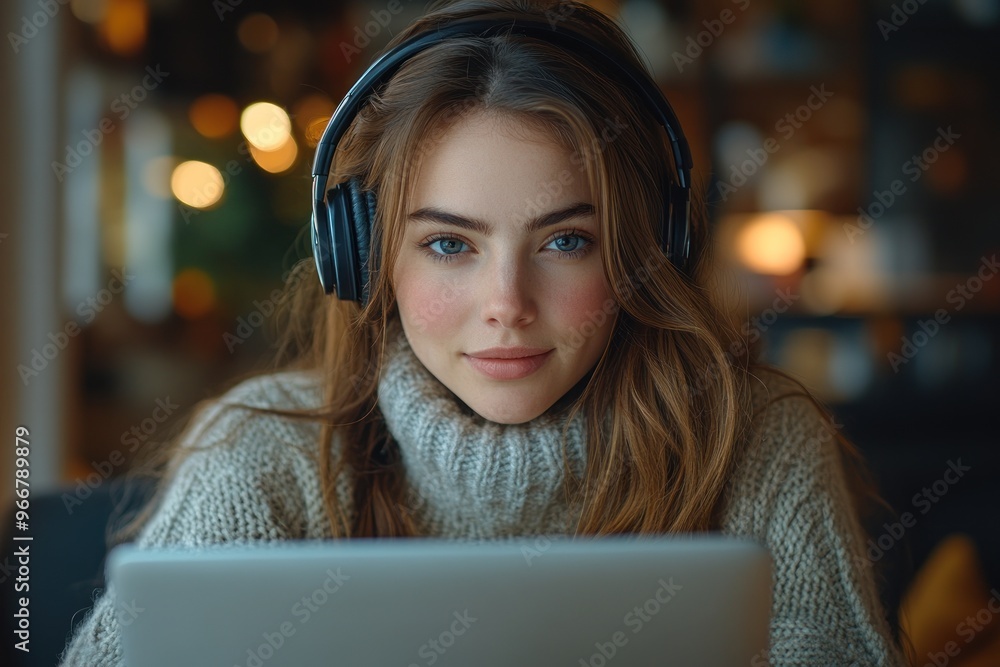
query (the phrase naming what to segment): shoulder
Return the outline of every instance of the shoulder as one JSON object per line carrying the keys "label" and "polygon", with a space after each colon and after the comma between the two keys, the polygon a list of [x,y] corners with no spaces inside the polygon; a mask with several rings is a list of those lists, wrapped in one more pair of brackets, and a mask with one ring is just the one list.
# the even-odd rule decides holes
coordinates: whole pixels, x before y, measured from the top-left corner
{"label": "shoulder", "polygon": [[231,483],[257,483],[262,479],[279,479],[289,483],[311,476],[321,433],[320,418],[309,416],[322,408],[322,383],[318,374],[295,371],[263,374],[240,381],[217,397],[204,401],[195,411],[180,437],[173,464],[178,477],[220,477]]}
{"label": "shoulder", "polygon": [[750,385],[752,407],[750,436],[746,452],[749,459],[800,458],[805,455],[814,456],[827,450],[834,451],[835,447],[821,447],[822,443],[834,444],[836,428],[840,425],[835,424],[827,408],[801,383],[773,369],[761,369],[751,376]]}
{"label": "shoulder", "polygon": [[157,511],[140,536],[140,544],[213,543],[245,539],[279,539],[308,536],[322,531],[321,493],[313,460],[321,430],[316,419],[288,416],[268,410],[299,412],[321,407],[321,383],[318,377],[298,372],[283,372],[256,376],[242,381],[204,404],[193,416],[180,438]]}
{"label": "shoulder", "polygon": [[285,371],[257,375],[238,382],[219,396],[205,401],[201,407],[193,416],[183,445],[194,448],[223,441],[239,441],[273,442],[275,436],[286,436],[292,438],[316,431],[315,420],[297,418],[294,414],[317,410],[322,406],[322,387],[319,373],[302,371]]}
{"label": "shoulder", "polygon": [[751,423],[731,481],[729,490],[731,516],[754,517],[759,520],[782,510],[781,504],[822,491],[825,486],[842,481],[841,455],[837,435],[838,426],[825,409],[799,382],[766,368],[751,377]]}
{"label": "shoulder", "polygon": [[321,375],[316,371],[283,371],[256,375],[238,382],[220,396],[219,400],[229,404],[244,404],[264,408],[291,409],[305,409],[319,407],[321,399]]}
{"label": "shoulder", "polygon": [[771,629],[771,659],[778,664],[798,662],[808,655],[822,655],[824,664],[902,664],[884,619],[864,547],[866,536],[858,517],[849,483],[847,458],[837,431],[841,426],[829,417],[828,410],[795,381],[769,370],[754,377],[754,425],[731,483],[722,526],[723,532],[751,537],[768,549],[773,561],[774,584]]}

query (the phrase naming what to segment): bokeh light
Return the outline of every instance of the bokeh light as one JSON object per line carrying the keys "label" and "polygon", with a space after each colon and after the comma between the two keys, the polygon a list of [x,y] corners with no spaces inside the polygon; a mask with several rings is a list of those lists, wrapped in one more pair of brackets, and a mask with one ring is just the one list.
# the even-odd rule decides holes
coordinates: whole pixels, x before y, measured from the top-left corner
{"label": "bokeh light", "polygon": [[279,29],[277,23],[269,15],[262,13],[254,13],[249,15],[240,22],[237,32],[239,40],[243,47],[252,53],[264,53],[270,50],[277,42],[279,35]]}
{"label": "bokeh light", "polygon": [[107,0],[107,9],[98,27],[98,31],[110,50],[119,55],[128,56],[137,54],[145,44],[147,35],[148,8],[144,0]]}
{"label": "bokeh light", "polygon": [[751,270],[761,274],[784,275],[792,273],[801,267],[805,258],[805,244],[802,233],[794,221],[789,216],[779,213],[765,213],[749,219],[737,233],[736,250],[740,261]]}
{"label": "bokeh light", "polygon": [[188,113],[191,124],[201,135],[210,138],[219,138],[229,135],[236,129],[239,118],[239,110],[235,102],[229,96],[213,93],[199,96],[190,106]]}
{"label": "bokeh light", "polygon": [[305,137],[308,146],[315,148],[318,143],[327,124],[335,109],[333,101],[326,95],[315,93],[305,96],[297,101],[293,107],[293,115],[296,125]]}
{"label": "bokeh light", "polygon": [[207,273],[200,269],[194,268],[185,268],[174,277],[172,293],[174,309],[180,316],[189,319],[197,319],[210,313],[216,305],[216,292],[213,281]]}
{"label": "bokeh light", "polygon": [[264,151],[274,151],[282,147],[291,136],[291,122],[285,110],[274,104],[266,102],[258,102],[247,106],[241,114],[240,123],[241,129],[248,142],[255,147]]}
{"label": "bokeh light", "polygon": [[177,166],[173,171],[171,178],[171,190],[176,198],[183,203],[193,208],[202,209],[210,208],[220,201],[224,192],[224,183],[222,175],[217,168],[204,162],[196,161],[185,161]]}
{"label": "bokeh light", "polygon": [[298,153],[298,148],[296,143],[290,135],[284,144],[272,151],[267,151],[257,148],[251,144],[249,148],[254,161],[263,169],[271,173],[280,173],[289,169],[294,163]]}

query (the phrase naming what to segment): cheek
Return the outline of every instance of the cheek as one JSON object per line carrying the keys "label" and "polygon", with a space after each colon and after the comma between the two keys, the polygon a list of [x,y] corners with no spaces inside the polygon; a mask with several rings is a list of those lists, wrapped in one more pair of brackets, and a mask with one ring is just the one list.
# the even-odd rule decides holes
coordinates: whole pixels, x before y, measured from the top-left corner
{"label": "cheek", "polygon": [[602,273],[582,280],[578,279],[554,292],[551,297],[553,312],[559,313],[558,317],[563,327],[579,331],[587,322],[591,323],[587,328],[601,325],[609,321],[614,312],[614,306],[609,304],[609,298],[613,304],[613,295]]}
{"label": "cheek", "polygon": [[398,275],[399,281],[396,291],[398,304],[401,314],[409,324],[408,329],[415,333],[440,338],[445,338],[457,331],[456,322],[460,319],[462,294],[451,282],[444,278],[418,274],[414,272],[401,271]]}

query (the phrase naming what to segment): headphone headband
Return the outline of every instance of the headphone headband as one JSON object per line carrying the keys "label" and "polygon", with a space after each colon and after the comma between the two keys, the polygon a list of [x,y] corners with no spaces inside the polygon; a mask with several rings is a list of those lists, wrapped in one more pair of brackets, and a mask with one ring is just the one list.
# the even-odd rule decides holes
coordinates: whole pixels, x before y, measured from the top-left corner
{"label": "headphone headband", "polygon": [[[336,283],[339,298],[357,299],[357,290],[348,284],[342,294],[341,283],[349,281],[351,275],[360,280],[360,265],[368,261],[366,257],[342,270],[332,264],[333,257],[343,257],[350,239],[337,236],[357,226],[335,218],[344,213],[345,204],[334,206],[325,188],[337,145],[361,107],[378,87],[389,80],[408,59],[429,47],[456,36],[475,36],[486,37],[501,34],[516,34],[555,44],[586,57],[588,61],[605,68],[608,74],[619,77],[644,98],[669,137],[678,182],[663,185],[669,206],[661,225],[661,247],[678,270],[684,271],[689,251],[690,189],[691,153],[675,113],[655,82],[646,71],[614,57],[605,48],[578,32],[543,21],[526,19],[517,13],[499,12],[454,21],[411,37],[377,59],[349,90],[332,115],[318,144],[313,165],[313,240],[317,266],[323,286],[329,294]],[[357,201],[361,197],[354,192],[353,197]],[[366,235],[364,242],[366,252],[368,239]]]}
{"label": "headphone headband", "polygon": [[655,83],[645,71],[640,71],[608,55],[603,48],[581,34],[565,29],[557,29],[547,22],[528,20],[506,13],[496,13],[479,18],[459,20],[414,36],[400,44],[397,48],[379,57],[364,73],[343,98],[328,123],[317,147],[312,174],[316,176],[328,176],[336,146],[369,94],[391,78],[409,58],[429,47],[454,36],[465,35],[488,37],[504,32],[531,37],[561,45],[571,51],[584,52],[597,62],[602,62],[631,82],[634,89],[642,94],[652,108],[659,112],[659,122],[667,132],[671,142],[680,187],[690,187],[690,171],[693,165],[688,143],[680,129],[680,124],[672,108]]}

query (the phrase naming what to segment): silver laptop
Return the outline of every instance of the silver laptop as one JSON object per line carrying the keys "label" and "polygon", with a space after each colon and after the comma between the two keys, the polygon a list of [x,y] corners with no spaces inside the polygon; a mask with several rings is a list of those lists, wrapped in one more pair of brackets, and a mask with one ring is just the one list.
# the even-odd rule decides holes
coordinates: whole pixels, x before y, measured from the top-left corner
{"label": "silver laptop", "polygon": [[358,539],[339,542],[300,541],[251,546],[219,546],[194,549],[117,547],[108,556],[108,577],[116,589],[125,665],[147,667],[258,667],[330,665],[393,667],[649,667],[653,665],[718,666],[766,664],[771,600],[771,557],[766,549],[751,541],[716,534],[678,537],[526,538],[507,541],[462,542],[419,538],[395,540]]}

